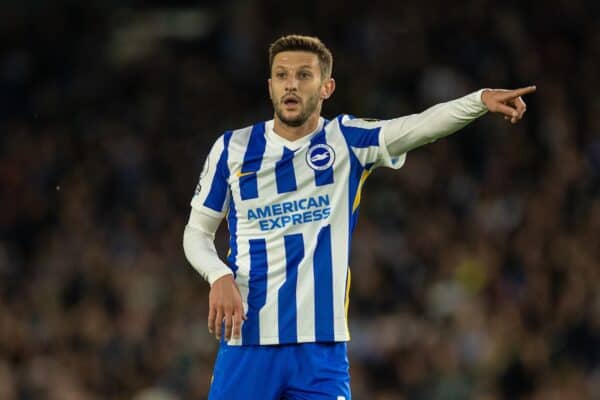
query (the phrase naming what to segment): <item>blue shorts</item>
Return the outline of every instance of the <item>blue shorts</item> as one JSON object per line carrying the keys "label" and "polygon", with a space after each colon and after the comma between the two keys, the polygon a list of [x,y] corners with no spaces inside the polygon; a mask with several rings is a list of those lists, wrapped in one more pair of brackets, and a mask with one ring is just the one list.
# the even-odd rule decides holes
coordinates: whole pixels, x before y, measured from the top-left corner
{"label": "blue shorts", "polygon": [[213,379],[209,394],[209,400],[351,400],[350,388],[349,365],[347,355],[347,347],[345,342],[333,343],[310,343],[256,346],[228,346],[222,340],[215,364]]}

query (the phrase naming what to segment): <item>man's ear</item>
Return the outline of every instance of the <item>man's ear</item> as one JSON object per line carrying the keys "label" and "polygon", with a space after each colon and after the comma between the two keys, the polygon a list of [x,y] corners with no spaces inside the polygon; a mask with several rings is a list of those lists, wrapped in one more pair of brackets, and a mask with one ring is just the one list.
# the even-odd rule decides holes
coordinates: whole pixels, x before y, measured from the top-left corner
{"label": "man's ear", "polygon": [[332,78],[328,78],[323,84],[321,90],[321,99],[323,100],[328,99],[332,95],[335,90],[336,85],[335,84],[335,80]]}
{"label": "man's ear", "polygon": [[268,86],[269,96],[271,100],[272,98],[272,80],[270,77],[268,80]]}

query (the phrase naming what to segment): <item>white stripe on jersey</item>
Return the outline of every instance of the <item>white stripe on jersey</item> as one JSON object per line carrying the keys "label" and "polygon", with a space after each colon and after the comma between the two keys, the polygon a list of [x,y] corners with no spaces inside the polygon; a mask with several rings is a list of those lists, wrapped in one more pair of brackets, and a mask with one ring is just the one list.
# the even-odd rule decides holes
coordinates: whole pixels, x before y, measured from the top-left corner
{"label": "white stripe on jersey", "polygon": [[[349,185],[345,184],[340,184],[341,188],[336,191],[331,203],[336,204],[336,212],[332,214],[331,225],[348,234],[332,235],[332,264],[335,266],[343,266],[343,268],[333,268],[334,327],[335,337],[336,341],[342,341],[350,339],[346,328],[345,297],[347,269],[349,261],[349,217],[351,204],[349,204]],[[327,142],[335,148],[344,148],[347,144],[342,135],[336,134],[339,130],[339,123],[337,119],[331,122],[332,128],[327,135]],[[347,176],[350,172],[350,162],[338,164],[336,172],[336,176]]]}
{"label": "white stripe on jersey", "polygon": [[[312,259],[300,264],[298,271],[297,288],[297,303],[296,308],[297,316],[297,328],[298,342],[315,342],[315,317],[314,278],[313,280],[314,273]],[[304,237],[306,248],[308,243],[311,247],[314,243],[307,242],[308,238]],[[315,235],[314,240],[317,240]]]}
{"label": "white stripe on jersey", "polygon": [[[286,279],[286,271],[284,267],[283,269],[276,269],[269,273],[267,277],[267,289],[265,306],[261,309],[259,314],[260,322],[260,332],[261,344],[279,344],[278,305],[278,290]],[[274,240],[268,250],[267,259],[270,265],[285,265],[285,249],[283,241],[283,237]]]}

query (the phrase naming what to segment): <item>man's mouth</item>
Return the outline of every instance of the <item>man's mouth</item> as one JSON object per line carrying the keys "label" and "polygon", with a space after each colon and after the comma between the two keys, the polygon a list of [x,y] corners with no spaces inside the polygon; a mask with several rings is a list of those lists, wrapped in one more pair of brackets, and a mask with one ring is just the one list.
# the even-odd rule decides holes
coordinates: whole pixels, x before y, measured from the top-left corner
{"label": "man's mouth", "polygon": [[288,97],[283,100],[283,104],[288,107],[294,107],[300,104],[300,102],[298,98],[292,97]]}

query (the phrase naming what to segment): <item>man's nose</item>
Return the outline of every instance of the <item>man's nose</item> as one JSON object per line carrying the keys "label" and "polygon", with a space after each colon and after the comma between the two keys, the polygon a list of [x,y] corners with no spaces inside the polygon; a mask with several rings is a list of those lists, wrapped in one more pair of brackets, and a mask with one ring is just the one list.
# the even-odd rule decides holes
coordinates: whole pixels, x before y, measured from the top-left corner
{"label": "man's nose", "polygon": [[291,76],[290,78],[289,76],[285,83],[285,89],[288,91],[293,91],[297,90],[298,86],[298,81],[295,77]]}

